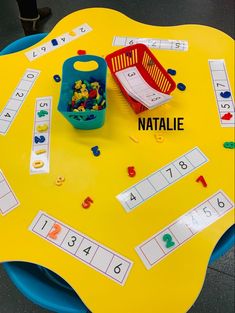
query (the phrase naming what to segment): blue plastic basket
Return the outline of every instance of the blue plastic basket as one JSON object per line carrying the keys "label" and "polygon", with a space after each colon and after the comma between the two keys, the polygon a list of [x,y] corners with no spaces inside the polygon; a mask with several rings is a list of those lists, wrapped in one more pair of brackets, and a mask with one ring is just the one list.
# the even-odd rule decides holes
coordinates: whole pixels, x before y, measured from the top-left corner
{"label": "blue plastic basket", "polygon": [[[60,98],[58,106],[58,110],[75,128],[87,130],[94,129],[102,127],[105,121],[105,116],[107,104],[106,93],[106,83],[107,65],[104,59],[100,57],[92,55],[82,55],[67,59],[63,64],[62,79]],[[73,94],[73,90],[74,82],[79,80],[96,81],[101,83],[104,87],[104,98],[106,102],[104,109],[100,110],[87,110],[84,112],[68,112],[68,105],[71,100]],[[75,62],[90,62],[95,61],[99,67],[97,69],[90,71],[81,71],[74,68]]]}

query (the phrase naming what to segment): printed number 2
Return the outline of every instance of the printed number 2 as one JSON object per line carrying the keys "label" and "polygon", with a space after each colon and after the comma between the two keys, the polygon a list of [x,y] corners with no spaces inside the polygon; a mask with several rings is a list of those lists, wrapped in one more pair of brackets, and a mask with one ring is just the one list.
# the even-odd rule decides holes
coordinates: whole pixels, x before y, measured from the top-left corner
{"label": "printed number 2", "polygon": [[174,246],[175,244],[175,242],[173,240],[171,235],[169,234],[165,234],[163,237],[163,241],[166,242],[166,248],[170,248]]}
{"label": "printed number 2", "polygon": [[57,237],[57,236],[60,232],[62,228],[61,227],[59,224],[54,224],[53,229],[55,229],[51,231],[48,235],[51,239],[55,239],[56,241]]}

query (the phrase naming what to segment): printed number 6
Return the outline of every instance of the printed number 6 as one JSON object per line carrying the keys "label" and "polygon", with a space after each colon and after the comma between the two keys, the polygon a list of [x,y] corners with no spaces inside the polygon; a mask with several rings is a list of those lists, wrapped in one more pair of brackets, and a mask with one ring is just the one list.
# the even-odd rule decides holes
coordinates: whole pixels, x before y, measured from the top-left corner
{"label": "printed number 6", "polygon": [[121,268],[120,268],[122,265],[122,263],[121,263],[115,267],[114,270],[115,275],[116,274],[120,274],[121,270]]}

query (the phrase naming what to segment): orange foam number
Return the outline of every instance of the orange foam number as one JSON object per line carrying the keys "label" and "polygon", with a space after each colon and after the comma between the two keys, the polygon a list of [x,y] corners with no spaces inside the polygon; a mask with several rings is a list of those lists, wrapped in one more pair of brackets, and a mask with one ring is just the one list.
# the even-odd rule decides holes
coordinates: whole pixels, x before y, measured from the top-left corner
{"label": "orange foam number", "polygon": [[54,224],[53,229],[55,229],[51,231],[48,235],[51,239],[55,239],[56,241],[57,237],[57,236],[60,232],[62,228],[61,227],[59,224]]}
{"label": "orange foam number", "polygon": [[93,200],[89,197],[87,197],[82,204],[83,208],[89,208],[91,204],[92,202],[93,204]]}

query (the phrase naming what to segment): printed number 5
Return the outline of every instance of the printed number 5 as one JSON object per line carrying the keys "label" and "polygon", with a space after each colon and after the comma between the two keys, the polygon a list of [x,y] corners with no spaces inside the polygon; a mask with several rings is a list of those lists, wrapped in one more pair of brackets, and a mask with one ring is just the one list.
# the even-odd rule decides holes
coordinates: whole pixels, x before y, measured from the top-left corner
{"label": "printed number 5", "polygon": [[165,234],[163,237],[163,241],[166,242],[166,248],[170,248],[174,246],[175,244],[175,242],[173,240],[171,235],[169,234]]}

